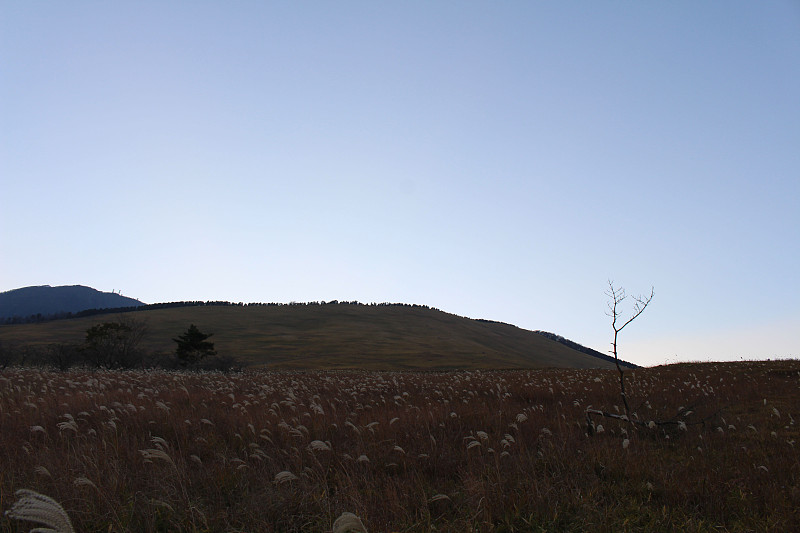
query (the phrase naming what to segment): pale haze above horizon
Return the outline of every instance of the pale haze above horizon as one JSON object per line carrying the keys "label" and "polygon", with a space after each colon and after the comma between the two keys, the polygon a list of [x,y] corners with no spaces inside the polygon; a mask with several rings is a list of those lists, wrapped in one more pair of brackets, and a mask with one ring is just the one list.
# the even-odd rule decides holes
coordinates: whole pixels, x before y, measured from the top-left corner
{"label": "pale haze above horizon", "polygon": [[613,335],[606,305],[609,279],[632,295],[656,293],[651,305],[620,335],[620,357],[643,366],[672,362],[800,357],[800,3],[794,0],[759,2],[289,2],[3,2],[0,17],[0,292],[32,285],[85,285],[152,303],[187,300],[262,302],[350,301],[419,303],[463,316],[507,322],[526,329],[551,331],[606,353]]}

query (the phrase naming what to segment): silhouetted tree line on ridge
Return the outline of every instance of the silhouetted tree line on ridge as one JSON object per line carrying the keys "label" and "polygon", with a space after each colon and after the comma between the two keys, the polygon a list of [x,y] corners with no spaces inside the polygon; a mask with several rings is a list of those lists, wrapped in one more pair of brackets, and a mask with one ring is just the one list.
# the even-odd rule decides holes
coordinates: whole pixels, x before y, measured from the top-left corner
{"label": "silhouetted tree line on ridge", "polygon": [[297,306],[317,306],[340,305],[376,307],[405,307],[438,311],[439,309],[425,305],[400,303],[372,303],[366,304],[356,301],[343,301],[333,300],[328,302],[320,301],[280,303],[273,302],[269,303],[251,303],[220,301],[185,301],[149,304],[138,306],[92,309],[76,312],[66,312],[47,314],[38,314],[25,317],[14,316],[3,319],[2,324],[7,325],[38,323],[56,320],[88,317],[92,316],[173,308],[218,306],[219,307],[274,307]]}

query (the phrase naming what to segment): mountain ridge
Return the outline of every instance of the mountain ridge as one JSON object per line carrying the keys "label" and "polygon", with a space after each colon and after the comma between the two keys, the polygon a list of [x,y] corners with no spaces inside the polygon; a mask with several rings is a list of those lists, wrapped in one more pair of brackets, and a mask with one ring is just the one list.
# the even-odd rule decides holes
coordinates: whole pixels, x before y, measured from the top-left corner
{"label": "mountain ridge", "polygon": [[114,293],[103,292],[83,285],[70,285],[60,286],[40,285],[14,289],[0,293],[0,320],[11,321],[26,321],[32,317],[42,319],[55,318],[91,309],[134,307],[145,305],[141,301]]}
{"label": "mountain ridge", "polygon": [[[582,345],[576,342],[554,333],[541,330],[534,330],[534,332],[573,349],[592,356],[611,362],[615,361],[614,357]],[[630,368],[636,368],[639,366],[626,361],[620,360],[620,366]]]}

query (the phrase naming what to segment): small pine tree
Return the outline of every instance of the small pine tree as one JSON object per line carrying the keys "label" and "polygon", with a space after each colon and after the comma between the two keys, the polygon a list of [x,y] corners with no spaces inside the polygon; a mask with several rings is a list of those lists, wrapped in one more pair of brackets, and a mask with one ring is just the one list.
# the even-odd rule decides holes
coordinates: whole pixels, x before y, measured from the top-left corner
{"label": "small pine tree", "polygon": [[192,323],[187,331],[176,339],[171,339],[178,344],[175,353],[180,366],[185,367],[197,365],[204,357],[215,355],[214,343],[206,341],[214,334],[207,334],[203,333]]}

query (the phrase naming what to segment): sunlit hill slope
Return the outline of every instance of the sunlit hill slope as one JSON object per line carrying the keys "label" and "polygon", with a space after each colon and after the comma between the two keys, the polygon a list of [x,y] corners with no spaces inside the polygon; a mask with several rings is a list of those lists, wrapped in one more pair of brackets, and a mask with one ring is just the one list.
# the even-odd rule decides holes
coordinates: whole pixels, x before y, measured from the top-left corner
{"label": "sunlit hill slope", "polygon": [[236,357],[251,365],[279,369],[336,369],[340,368],[391,369],[522,368],[558,367],[567,368],[610,368],[614,363],[576,350],[537,333],[502,323],[465,318],[422,306],[398,305],[367,305],[355,303],[325,303],[319,304],[261,305],[198,305],[164,308],[149,306],[143,310],[98,315],[39,323],[0,326],[0,340],[18,344],[82,343],[87,329],[96,324],[121,319],[131,319],[145,322],[148,330],[142,344],[146,350],[171,353],[176,345],[172,340],[194,323],[204,332],[212,333],[218,353]]}

